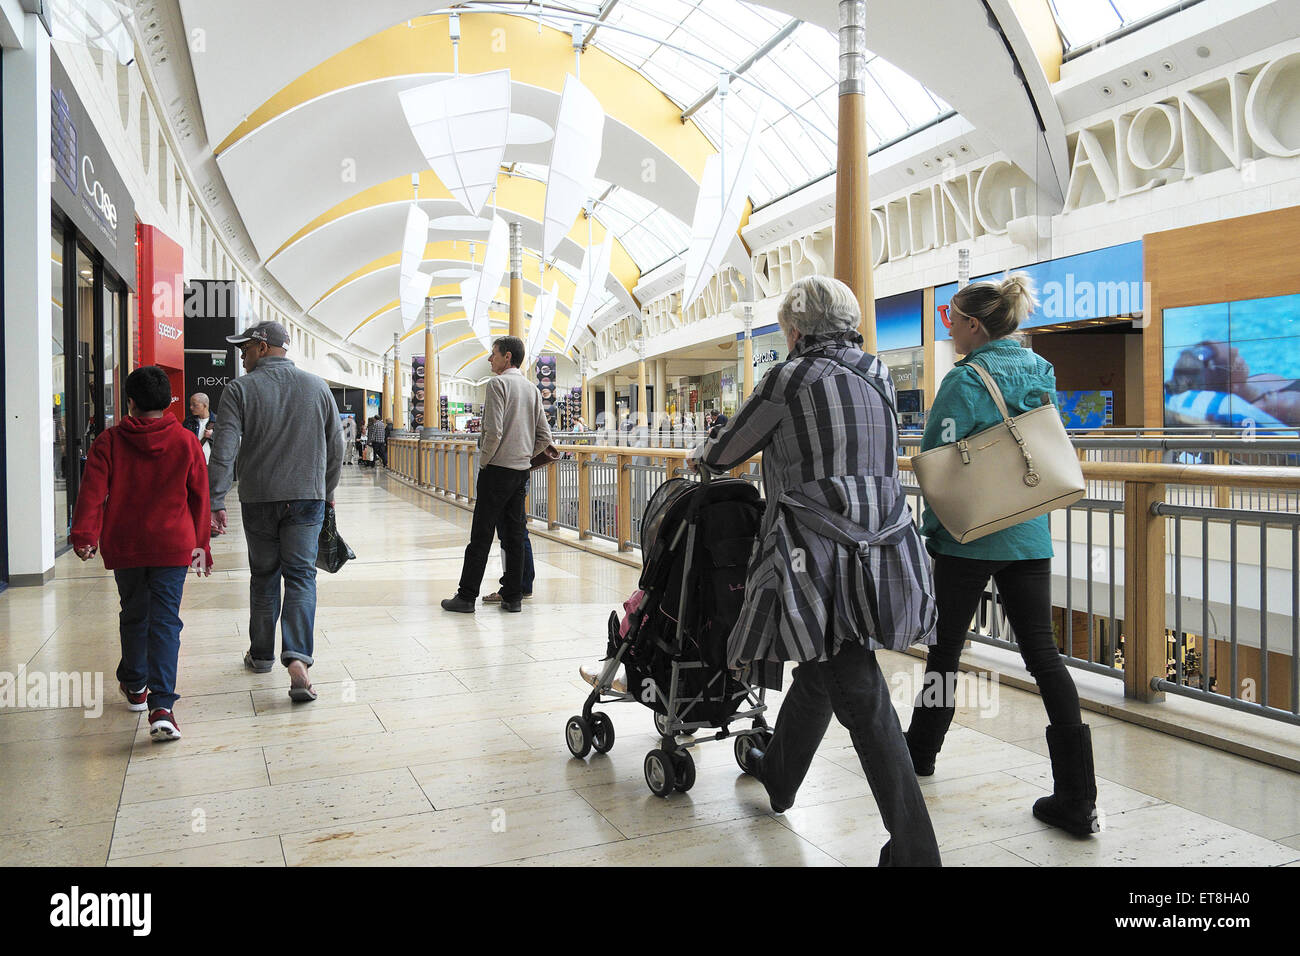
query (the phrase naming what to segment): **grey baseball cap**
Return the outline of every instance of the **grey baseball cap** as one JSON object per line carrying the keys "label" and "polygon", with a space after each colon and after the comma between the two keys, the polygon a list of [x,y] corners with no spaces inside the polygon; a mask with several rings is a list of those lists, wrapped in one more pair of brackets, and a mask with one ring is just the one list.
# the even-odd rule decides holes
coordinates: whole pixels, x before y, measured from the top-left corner
{"label": "grey baseball cap", "polygon": [[283,325],[274,321],[263,321],[249,327],[239,334],[226,337],[226,341],[232,344],[241,345],[254,340],[265,342],[269,347],[286,347],[289,341],[289,337]]}

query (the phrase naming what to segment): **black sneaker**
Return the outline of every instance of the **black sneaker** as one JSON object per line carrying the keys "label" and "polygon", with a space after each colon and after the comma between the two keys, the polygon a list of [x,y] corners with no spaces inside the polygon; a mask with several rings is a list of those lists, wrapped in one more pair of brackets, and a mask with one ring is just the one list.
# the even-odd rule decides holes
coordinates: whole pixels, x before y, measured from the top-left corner
{"label": "black sneaker", "polygon": [[466,601],[458,595],[441,601],[442,610],[461,613],[474,613],[476,604],[472,601]]}
{"label": "black sneaker", "polygon": [[508,601],[503,598],[500,603],[500,607],[502,611],[517,613],[521,612],[523,602],[519,601],[512,602]]}

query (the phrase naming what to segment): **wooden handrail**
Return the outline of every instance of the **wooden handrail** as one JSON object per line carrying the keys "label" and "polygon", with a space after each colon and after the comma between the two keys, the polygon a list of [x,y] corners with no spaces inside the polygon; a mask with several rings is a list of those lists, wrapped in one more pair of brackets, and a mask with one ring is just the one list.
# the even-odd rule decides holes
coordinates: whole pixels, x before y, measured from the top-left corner
{"label": "wooden handrail", "polygon": [[[1081,466],[1086,479],[1185,485],[1222,486],[1300,491],[1300,467],[1242,465],[1238,466],[1163,464],[1128,462],[1082,462]],[[673,460],[686,460],[691,450],[647,447],[570,445],[556,445],[560,452],[592,456],[640,457]],[[471,440],[448,440],[439,444],[474,447],[476,443]],[[899,470],[911,471],[911,456],[898,458]],[[760,455],[750,461],[762,461]]]}

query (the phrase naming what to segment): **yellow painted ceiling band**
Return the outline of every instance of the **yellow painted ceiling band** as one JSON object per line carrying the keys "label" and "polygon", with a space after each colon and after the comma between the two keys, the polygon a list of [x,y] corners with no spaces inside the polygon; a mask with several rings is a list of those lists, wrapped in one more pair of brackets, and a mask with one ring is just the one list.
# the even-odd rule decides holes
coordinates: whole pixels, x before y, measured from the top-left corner
{"label": "yellow painted ceiling band", "polygon": [[[354,327],[346,338],[349,338],[372,321],[400,307],[400,300],[394,299],[373,312]],[[464,310],[456,310],[437,317],[434,322],[435,327],[455,321],[463,321],[466,317]],[[525,291],[524,296],[525,313],[533,312],[538,297]],[[446,286],[438,290],[430,290],[430,297],[446,294],[458,294],[458,287]],[[489,308],[489,316],[501,316],[508,317],[508,311]],[[411,331],[404,334],[404,339],[423,330],[423,321]],[[554,318],[557,322],[568,317],[557,312]],[[557,329],[551,334],[559,334]]]}
{"label": "yellow painted ceiling band", "polygon": [[1054,83],[1059,82],[1064,50],[1055,20],[1046,0],[1010,0],[1011,5],[1029,40],[1049,82]]}
{"label": "yellow painted ceiling band", "polygon": [[[289,238],[270,258],[268,262],[310,233],[345,216],[381,205],[412,201],[413,192],[408,175],[368,188],[317,217]],[[541,223],[544,214],[545,184],[524,177],[501,174],[498,179],[497,207],[506,217],[511,211]],[[630,293],[640,281],[640,271],[616,236],[612,251],[610,270]],[[450,195],[431,169],[420,172],[420,199],[451,199]],[[568,233],[568,238],[585,248],[588,242],[587,219],[581,213]],[[591,242],[597,246],[605,239],[606,229],[597,219],[592,219]]]}
{"label": "yellow painted ceiling band", "polygon": [[[370,81],[425,72],[453,73],[452,52],[446,15],[422,17],[390,27],[333,56],[293,81],[261,105],[213,151],[218,155],[266,123],[292,109],[335,90]],[[595,47],[582,54],[582,82],[596,94],[608,115],[649,139],[682,166],[698,182],[708,156],[716,151],[694,122],[681,123],[681,109],[641,74]],[[536,20],[503,14],[476,14],[461,16],[460,72],[478,73],[510,68],[512,80],[559,92],[573,64],[571,34],[544,25],[539,34]]]}
{"label": "yellow painted ceiling band", "polygon": [[[336,284],[316,300],[307,311],[311,311],[332,295],[347,285],[380,270],[400,265],[401,251],[378,258],[356,270]],[[444,240],[426,245],[425,258],[470,263],[467,241]],[[557,269],[548,269],[546,275],[547,288],[558,281],[561,300],[571,305],[575,289],[575,283]],[[524,258],[524,274],[527,281],[536,282],[539,275],[540,259],[526,254]],[[446,289],[449,294],[459,293],[459,282],[439,284],[438,289]],[[481,265],[482,251],[477,251],[476,255]],[[481,239],[476,245],[483,246]]]}

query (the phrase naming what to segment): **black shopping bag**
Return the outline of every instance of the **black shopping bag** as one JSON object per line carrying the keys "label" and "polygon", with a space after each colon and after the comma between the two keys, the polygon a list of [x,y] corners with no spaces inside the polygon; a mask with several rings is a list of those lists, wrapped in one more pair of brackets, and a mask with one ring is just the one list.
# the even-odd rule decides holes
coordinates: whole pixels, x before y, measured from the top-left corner
{"label": "black shopping bag", "polygon": [[341,537],[337,528],[335,508],[332,503],[327,503],[326,510],[318,542],[318,555],[316,561],[316,567],[329,573],[337,573],[348,560],[354,559],[356,555]]}

